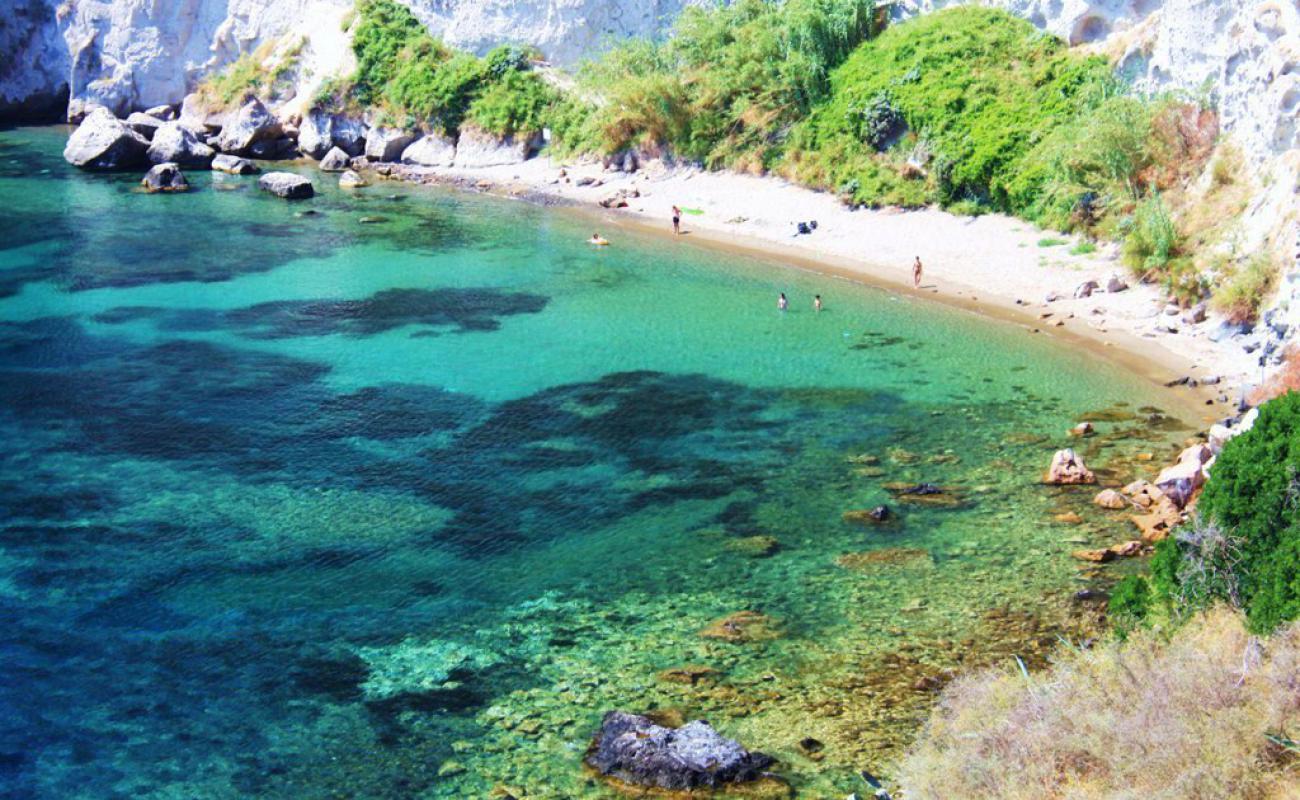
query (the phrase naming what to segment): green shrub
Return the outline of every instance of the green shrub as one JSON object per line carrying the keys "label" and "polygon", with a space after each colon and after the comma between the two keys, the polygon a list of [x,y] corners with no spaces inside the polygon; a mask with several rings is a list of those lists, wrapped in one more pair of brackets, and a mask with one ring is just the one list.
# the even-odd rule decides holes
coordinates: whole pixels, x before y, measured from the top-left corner
{"label": "green shrub", "polygon": [[1067,243],[1066,240],[1053,237],[1045,237],[1037,241],[1037,246],[1041,248],[1049,248],[1062,246]]}
{"label": "green shrub", "polygon": [[1122,580],[1113,588],[1108,604],[1108,615],[1115,630],[1123,635],[1146,620],[1150,610],[1152,599],[1152,591],[1146,578],[1131,574]]}
{"label": "green shrub", "polygon": [[219,108],[227,108],[240,104],[249,94],[265,99],[277,91],[287,87],[286,78],[296,65],[304,43],[300,41],[276,54],[277,41],[268,41],[252,52],[244,54],[216,75],[208,78],[199,85],[197,91],[207,104]]}
{"label": "green shrub", "polygon": [[1300,393],[1291,392],[1261,406],[1259,417],[1252,430],[1229,441],[1216,461],[1199,504],[1200,514],[1239,541],[1239,562],[1234,570],[1252,629],[1267,632],[1283,622],[1300,616]]}
{"label": "green shrub", "polygon": [[340,106],[339,88],[346,88],[356,102],[373,107],[397,124],[430,126],[454,134],[473,111],[477,125],[498,133],[541,130],[544,113],[553,96],[536,75],[527,71],[534,50],[510,45],[495,48],[483,59],[468,53],[453,51],[431,37],[410,11],[393,0],[358,0],[356,10],[359,20],[352,40],[357,61],[357,70],[347,84],[333,85],[317,99]]}
{"label": "green shrub", "polygon": [[510,71],[489,86],[471,105],[468,114],[468,120],[483,130],[502,136],[518,134],[530,135],[540,132],[546,123],[547,114],[555,100],[553,91],[537,74],[529,72]]}
{"label": "green shrub", "polygon": [[1104,97],[1113,80],[1104,60],[1073,55],[1061,41],[1038,31],[1029,23],[1000,11],[968,7],[937,12],[895,26],[859,48],[831,77],[831,95],[791,136],[797,171],[814,175],[807,162],[832,157],[838,143],[870,147],[871,128],[863,128],[864,110],[876,107],[884,96],[910,129],[924,136],[936,159],[933,169],[932,198],[946,204],[972,199],[999,210],[1023,213],[1032,209],[1048,176],[1044,169],[1026,170],[1026,156],[1038,143]]}
{"label": "green shrub", "polygon": [[1136,273],[1145,277],[1162,276],[1172,261],[1180,255],[1181,238],[1167,207],[1161,197],[1157,194],[1141,202],[1134,211],[1130,227],[1123,245],[1123,256],[1126,264]]}
{"label": "green shrub", "polygon": [[741,0],[733,4],[710,9],[688,7],[679,18],[670,36],[665,42],[632,41],[616,48],[585,71],[586,86],[605,95],[608,102],[599,110],[605,150],[613,152],[630,144],[669,150],[678,156],[722,167],[754,162],[766,166],[779,152],[788,130],[828,92],[830,71],[872,33],[875,19],[873,0]]}
{"label": "green shrub", "polygon": [[1069,252],[1073,255],[1088,255],[1096,252],[1097,248],[1096,244],[1093,242],[1084,240],[1077,243]]}

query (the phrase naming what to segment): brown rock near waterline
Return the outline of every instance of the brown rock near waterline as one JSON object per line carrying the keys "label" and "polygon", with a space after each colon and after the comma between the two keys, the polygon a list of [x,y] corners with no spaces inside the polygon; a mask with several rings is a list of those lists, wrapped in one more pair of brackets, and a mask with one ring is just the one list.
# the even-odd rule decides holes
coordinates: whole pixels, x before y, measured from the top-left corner
{"label": "brown rock near waterline", "polygon": [[929,551],[917,548],[886,548],[877,550],[843,554],[836,559],[837,564],[847,569],[865,572],[882,567],[903,565],[916,566],[928,565],[932,563]]}
{"label": "brown rock near waterline", "polygon": [[683,665],[683,666],[666,669],[659,672],[655,677],[662,682],[683,684],[692,686],[716,680],[720,673],[714,668],[701,665]]}
{"label": "brown rock near waterline", "polygon": [[1073,552],[1071,557],[1084,561],[1096,563],[1106,563],[1112,560],[1116,557],[1114,553],[1107,548],[1092,550],[1082,550]]}
{"label": "brown rock near waterline", "polygon": [[757,535],[728,540],[724,546],[728,551],[753,558],[765,558],[773,555],[780,550],[780,543],[776,538],[768,535]]}
{"label": "brown rock near waterline", "polygon": [[1082,457],[1073,450],[1068,448],[1059,451],[1054,454],[1051,464],[1043,479],[1044,483],[1055,485],[1071,485],[1092,484],[1096,482],[1096,478],[1093,472],[1089,470]]}
{"label": "brown rock near waterline", "polygon": [[1095,428],[1093,424],[1085,421],[1080,423],[1072,428],[1069,432],[1070,436],[1081,437],[1092,436],[1095,432]]}
{"label": "brown rock near waterline", "polygon": [[761,613],[750,610],[742,610],[713,621],[697,633],[701,638],[714,639],[735,643],[746,643],[764,641],[779,638],[780,634],[773,619]]}
{"label": "brown rock near waterline", "polygon": [[1093,503],[1101,507],[1112,510],[1121,510],[1129,507],[1129,503],[1121,493],[1112,489],[1106,489],[1101,492],[1094,498]]}
{"label": "brown rock near waterline", "polygon": [[1053,521],[1060,524],[1075,525],[1081,524],[1085,521],[1082,516],[1075,512],[1066,512],[1053,516]]}

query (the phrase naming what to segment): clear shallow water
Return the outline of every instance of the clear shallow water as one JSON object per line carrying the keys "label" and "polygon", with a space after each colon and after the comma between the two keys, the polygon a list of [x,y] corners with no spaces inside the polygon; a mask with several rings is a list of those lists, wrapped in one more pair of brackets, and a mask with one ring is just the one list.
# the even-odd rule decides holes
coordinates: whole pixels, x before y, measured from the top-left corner
{"label": "clear shallow water", "polygon": [[[587,249],[590,222],[515,203],[387,184],[349,196],[327,187],[315,200],[291,205],[257,192],[254,179],[192,172],[193,194],[167,198],[136,193],[134,176],[85,176],[63,166],[61,129],[0,131],[0,661],[0,794],[16,797],[489,797],[495,789],[529,797],[605,796],[579,765],[600,713],[613,707],[703,718],[782,759],[782,771],[807,798],[855,791],[854,767],[886,767],[948,670],[1018,656],[1040,661],[1058,633],[1086,628],[1068,599],[1083,584],[1069,550],[1116,541],[1127,522],[1086,509],[1092,491],[1048,491],[1034,482],[1070,424],[1105,408],[1113,420],[1086,447],[1093,463],[1117,481],[1135,472],[1134,455],[1167,447],[1181,426],[1153,415],[1154,390],[1131,376],[1018,329],[846,282],[620,231],[614,248]],[[925,480],[959,488],[960,508],[897,506],[884,484]],[[766,616],[741,642],[699,635],[713,620],[746,609]],[[882,529],[851,525],[840,515],[883,502],[900,507],[902,520]],[[1051,516],[1077,508],[1089,518],[1083,526],[1055,524]],[[826,746],[811,757],[797,743],[810,735]],[[790,313],[774,310],[778,290],[792,297]]]}

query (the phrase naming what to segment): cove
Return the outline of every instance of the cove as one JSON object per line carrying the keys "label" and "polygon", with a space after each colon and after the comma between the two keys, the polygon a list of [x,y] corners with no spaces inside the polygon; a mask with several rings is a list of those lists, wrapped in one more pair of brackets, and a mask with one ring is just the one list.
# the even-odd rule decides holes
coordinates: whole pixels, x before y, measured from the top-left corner
{"label": "cove", "polygon": [[[1108,484],[1140,476],[1145,454],[1164,455],[1189,432],[1152,385],[1087,353],[910,297],[620,229],[612,248],[589,249],[590,222],[521,203],[393,184],[345,194],[318,173],[314,200],[290,204],[257,191],[256,179],[192,171],[188,196],[143,196],[133,176],[83,175],[62,163],[63,128],[0,130],[0,575],[0,648],[8,677],[0,686],[0,792],[9,797],[605,797],[609,790],[581,770],[581,757],[602,713],[616,707],[673,720],[701,718],[774,757],[801,797],[860,791],[856,769],[885,767],[918,729],[935,689],[963,667],[992,663],[1042,664],[1057,641],[1090,635],[1098,610],[1077,593],[1104,590],[1116,573],[1076,567],[1071,550],[1115,542],[1130,525],[1122,514],[1063,524],[1055,517],[1087,509],[1093,489],[1050,489],[1037,484],[1054,448],[1076,445]],[[925,482],[951,488],[949,503],[908,502],[889,487]],[[886,526],[856,525],[843,514],[888,503],[897,514]],[[1080,419],[1096,421],[1101,434],[1080,442],[1065,434]]]}

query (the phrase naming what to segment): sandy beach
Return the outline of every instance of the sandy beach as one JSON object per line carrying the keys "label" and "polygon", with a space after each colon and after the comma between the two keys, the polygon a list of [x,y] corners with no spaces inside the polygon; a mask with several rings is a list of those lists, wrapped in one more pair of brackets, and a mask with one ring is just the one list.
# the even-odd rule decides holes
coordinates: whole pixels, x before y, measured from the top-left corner
{"label": "sandy beach", "polygon": [[[684,214],[682,242],[742,250],[789,262],[791,266],[829,273],[907,293],[919,293],[911,287],[911,264],[919,256],[925,266],[920,296],[1022,324],[1028,332],[1063,337],[1162,384],[1188,377],[1201,387],[1187,391],[1189,404],[1201,405],[1206,421],[1226,415],[1246,390],[1261,380],[1254,358],[1229,336],[1217,343],[1210,337],[1221,321],[1213,312],[1200,324],[1168,312],[1159,286],[1137,284],[1119,260],[1116,246],[1101,244],[1094,253],[1072,253],[1080,240],[1000,214],[964,218],[940,210],[850,209],[832,195],[803,188],[781,179],[649,164],[635,174],[606,170],[598,163],[564,162],[541,157],[520,164],[481,168],[394,166],[393,175],[420,182],[445,184],[597,213],[602,233],[616,242],[619,226],[658,231],[671,237],[671,210],[674,205],[697,212]],[[606,209],[600,202],[622,191],[627,207]],[[1091,280],[1101,285],[1091,296],[1075,298],[1078,287]],[[1119,276],[1130,288],[1117,292],[1105,291],[1110,276]],[[815,232],[798,235],[798,222],[817,222]]]}

